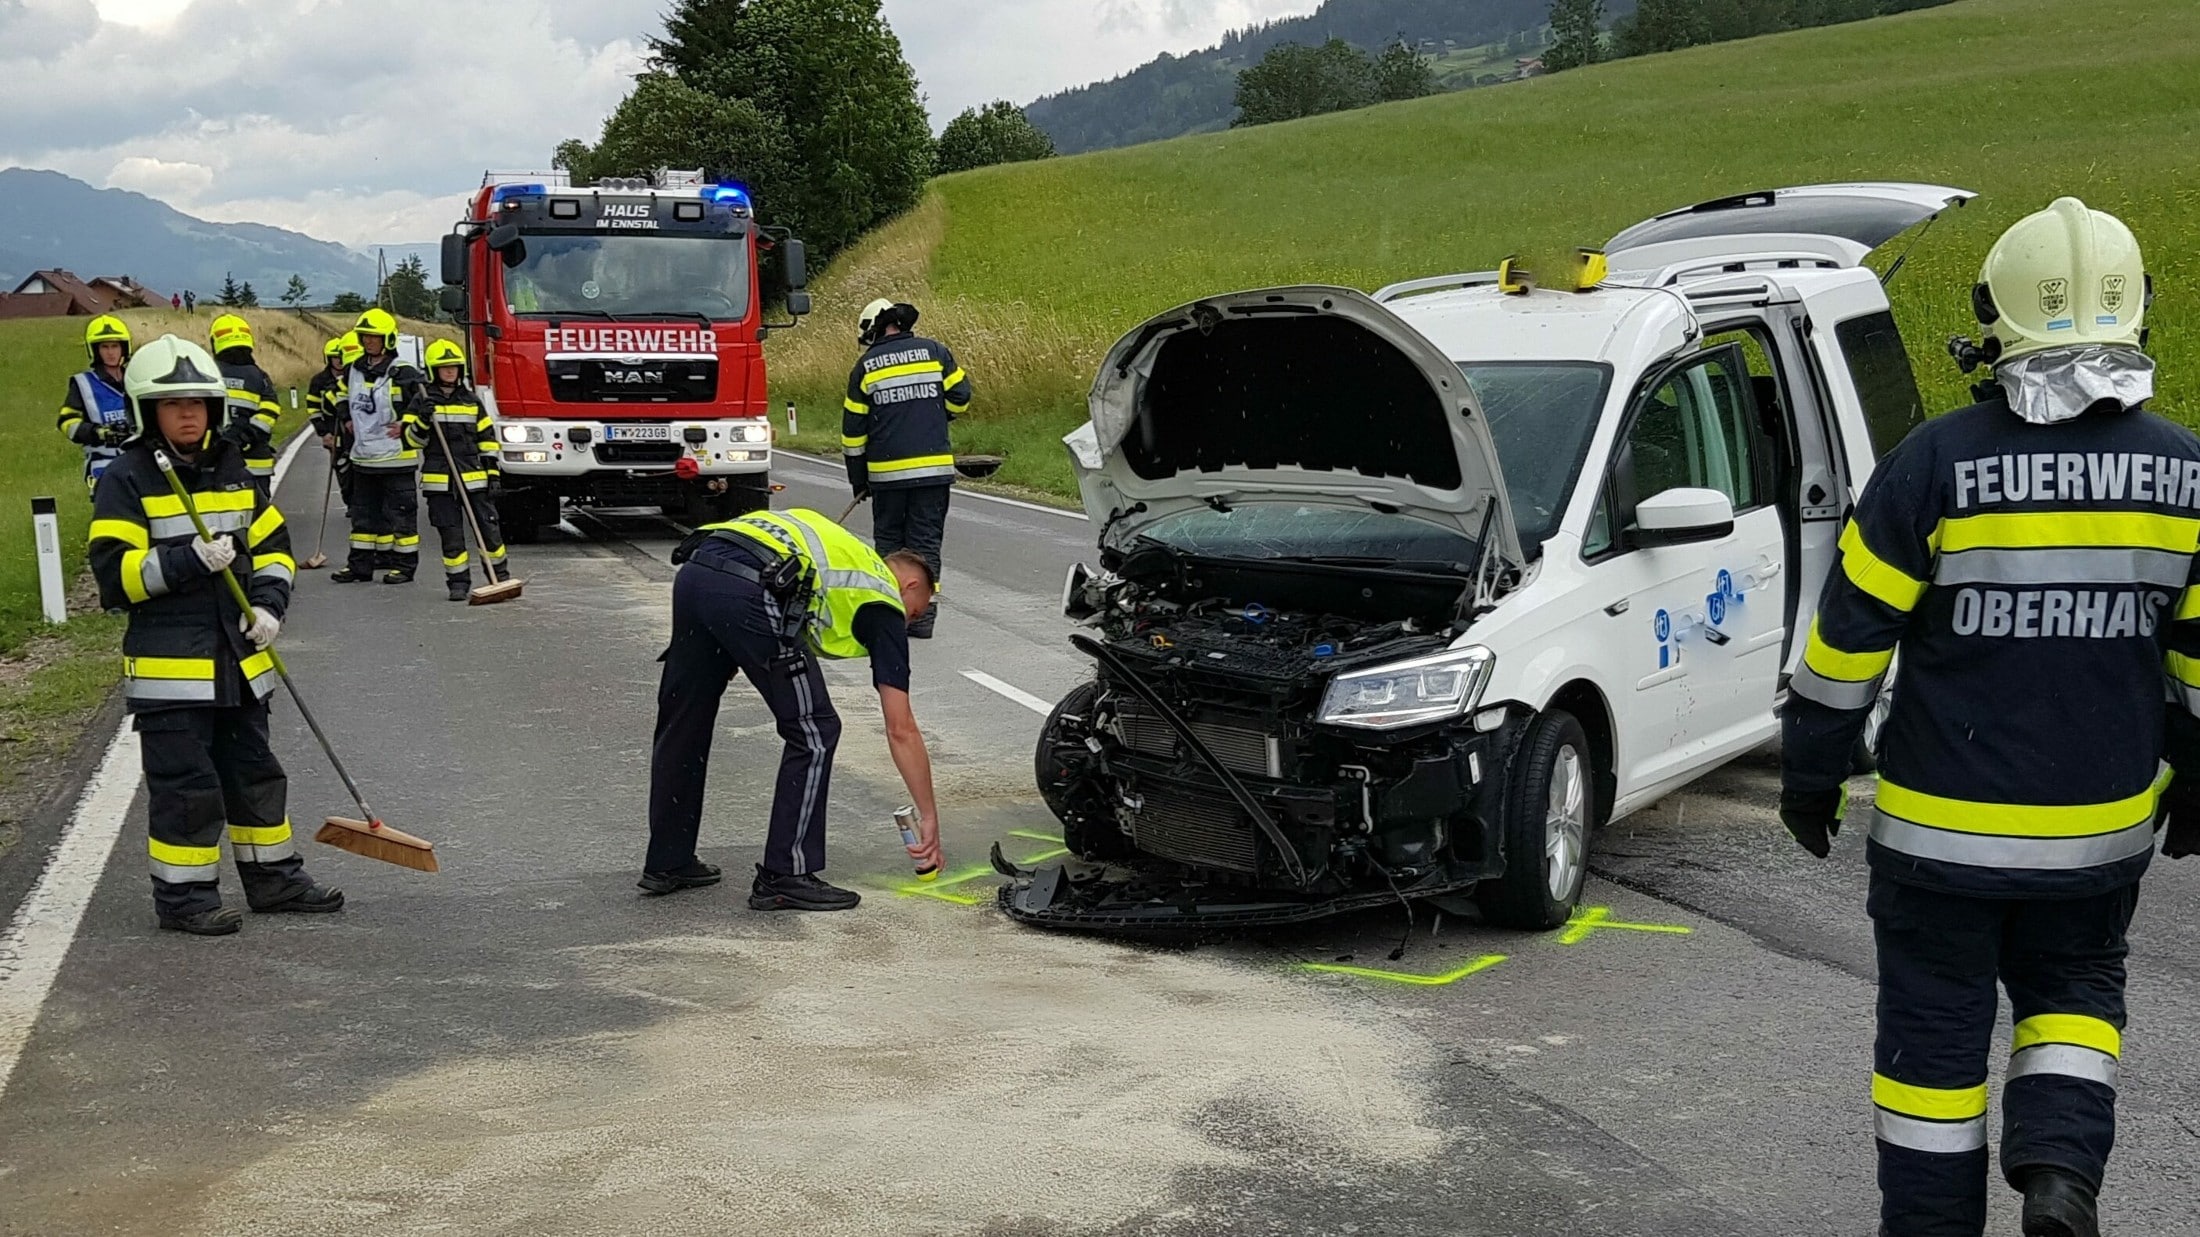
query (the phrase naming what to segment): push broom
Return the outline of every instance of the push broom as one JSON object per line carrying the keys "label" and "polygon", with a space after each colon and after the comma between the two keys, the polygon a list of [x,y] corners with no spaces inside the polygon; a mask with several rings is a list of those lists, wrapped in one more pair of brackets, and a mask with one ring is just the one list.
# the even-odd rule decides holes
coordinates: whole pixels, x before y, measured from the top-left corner
{"label": "push broom", "polygon": [[508,576],[500,580],[495,561],[491,557],[474,512],[473,506],[440,420],[430,418],[449,469],[449,482],[460,498],[467,522],[482,553],[484,569],[491,583],[469,591],[468,602],[470,606],[489,605],[519,598],[524,588],[524,581]]}
{"label": "push broom", "polygon": [[326,565],[325,540],[332,494],[334,473],[334,453],[330,452],[330,466],[325,480],[323,505],[315,553],[300,563],[301,568],[318,569]]}
{"label": "push broom", "polygon": [[[440,870],[431,842],[386,826],[370,807],[299,693],[279,652],[271,644],[265,651],[298,710],[365,819],[327,818],[315,840],[368,858],[427,872]],[[156,462],[202,538],[211,542],[213,537],[165,451],[155,451]],[[221,573],[243,615],[250,617],[252,608],[247,594],[231,568],[225,567]]]}

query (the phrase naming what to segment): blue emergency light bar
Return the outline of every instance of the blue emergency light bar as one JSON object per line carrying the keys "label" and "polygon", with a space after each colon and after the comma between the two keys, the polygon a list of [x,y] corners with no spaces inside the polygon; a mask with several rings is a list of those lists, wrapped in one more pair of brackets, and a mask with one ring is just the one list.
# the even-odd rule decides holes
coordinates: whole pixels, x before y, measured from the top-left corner
{"label": "blue emergency light bar", "polygon": [[746,208],[752,206],[752,201],[746,189],[737,184],[707,185],[701,191],[703,197],[715,205],[729,205]]}
{"label": "blue emergency light bar", "polygon": [[531,196],[540,197],[546,194],[546,187],[541,184],[509,184],[496,187],[492,192],[491,203],[497,203],[512,198]]}

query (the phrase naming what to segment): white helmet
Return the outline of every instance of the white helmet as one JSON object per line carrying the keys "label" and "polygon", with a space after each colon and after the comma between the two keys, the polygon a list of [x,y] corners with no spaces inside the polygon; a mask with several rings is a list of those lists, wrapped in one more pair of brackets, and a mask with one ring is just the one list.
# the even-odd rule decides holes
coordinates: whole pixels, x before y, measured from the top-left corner
{"label": "white helmet", "polygon": [[1986,350],[1997,363],[2048,350],[2076,346],[2144,347],[2144,320],[2152,295],[2139,244],[2130,229],[2113,215],[2091,209],[2074,197],[2063,197],[2011,227],[1989,252],[1974,292],[1974,310],[1985,328]]}
{"label": "white helmet", "polygon": [[132,354],[125,372],[125,390],[133,426],[132,438],[151,432],[158,426],[153,407],[162,398],[201,398],[207,401],[210,431],[227,397],[227,387],[212,356],[200,345],[168,333]]}
{"label": "white helmet", "polygon": [[858,342],[866,346],[876,341],[880,318],[893,309],[894,302],[886,298],[878,298],[866,305],[859,315],[858,324]]}

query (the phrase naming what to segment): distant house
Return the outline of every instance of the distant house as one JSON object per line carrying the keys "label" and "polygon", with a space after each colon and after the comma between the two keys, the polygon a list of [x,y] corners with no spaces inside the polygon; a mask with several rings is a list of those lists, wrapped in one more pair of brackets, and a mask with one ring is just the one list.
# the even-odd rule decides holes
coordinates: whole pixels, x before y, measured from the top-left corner
{"label": "distant house", "polygon": [[1546,75],[1547,69],[1544,60],[1540,57],[1521,57],[1516,60],[1514,80],[1523,80]]}
{"label": "distant house", "polygon": [[87,281],[66,270],[58,268],[33,272],[10,293],[0,294],[0,319],[95,315],[162,302],[167,299],[141,286],[131,276],[103,276]]}

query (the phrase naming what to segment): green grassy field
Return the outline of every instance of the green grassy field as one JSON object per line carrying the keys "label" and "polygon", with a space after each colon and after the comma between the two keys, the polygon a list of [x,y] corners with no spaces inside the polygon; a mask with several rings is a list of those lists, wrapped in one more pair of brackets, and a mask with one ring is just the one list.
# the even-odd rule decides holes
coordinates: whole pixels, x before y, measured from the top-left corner
{"label": "green grassy field", "polygon": [[[1930,180],[1980,190],[1983,199],[1943,220],[1917,250],[1892,293],[1931,405],[1963,403],[1967,385],[1938,349],[1948,335],[1973,330],[1966,291],[1995,235],[2064,192],[2121,215],[2140,233],[2162,292],[2153,320],[2165,412],[2195,416],[2183,392],[2200,365],[2200,87],[2200,25],[2188,0],[1968,0],[1899,17],[1706,47],[1505,85],[1284,124],[961,174],[937,180],[923,206],[853,248],[818,285],[816,325],[771,345],[775,404],[793,397],[813,416],[834,409],[853,354],[852,317],[874,295],[911,299],[926,311],[919,330],[946,340],[974,375],[979,401],[955,429],[958,450],[1008,453],[1003,480],[1063,492],[1071,487],[1057,438],[1083,419],[1083,394],[1104,348],[1145,316],[1207,292],[1306,280],[1369,288],[1401,278],[1491,267],[1507,253],[1553,253],[1602,240],[1641,217],[1706,198],[1785,184],[1858,179]],[[801,445],[829,448],[832,416],[805,422]]]}

